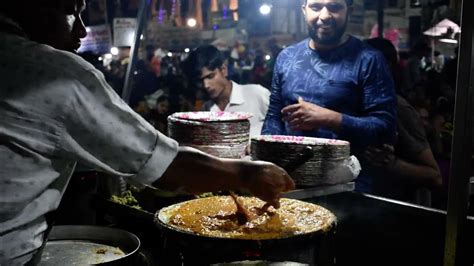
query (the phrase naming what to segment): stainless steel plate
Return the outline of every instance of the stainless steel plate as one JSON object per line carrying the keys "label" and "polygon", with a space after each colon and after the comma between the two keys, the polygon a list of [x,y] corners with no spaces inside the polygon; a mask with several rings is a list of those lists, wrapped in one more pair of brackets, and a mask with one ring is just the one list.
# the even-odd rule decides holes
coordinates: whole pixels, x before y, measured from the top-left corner
{"label": "stainless steel plate", "polygon": [[117,260],[126,256],[126,255],[120,248],[107,245],[83,241],[67,240],[60,240],[56,241],[49,241],[44,248],[41,261],[39,265],[63,266],[64,265],[85,265],[98,264]]}
{"label": "stainless steel plate", "polygon": [[42,253],[40,265],[87,265],[111,262],[111,263],[133,261],[134,255],[138,250],[140,246],[140,241],[136,236],[126,231],[118,229],[99,226],[75,225],[62,225],[53,227],[49,236],[46,244]]}

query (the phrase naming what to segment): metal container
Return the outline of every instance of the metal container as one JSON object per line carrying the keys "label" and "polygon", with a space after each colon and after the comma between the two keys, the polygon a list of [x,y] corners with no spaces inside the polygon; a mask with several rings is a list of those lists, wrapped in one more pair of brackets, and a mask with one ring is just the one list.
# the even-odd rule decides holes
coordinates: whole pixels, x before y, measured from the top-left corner
{"label": "metal container", "polygon": [[[339,183],[346,183],[351,181],[353,177],[349,175],[347,179],[340,175],[336,177],[329,174],[334,169],[345,163],[350,157],[350,144],[346,141],[307,137],[293,136],[264,135],[262,136],[251,138],[251,159],[268,161],[276,164],[284,168],[286,168],[298,187],[311,187],[325,185],[331,185]],[[287,167],[302,158],[303,158],[309,147],[313,154],[306,160],[298,163],[297,167]]]}
{"label": "metal container", "polygon": [[123,230],[112,228],[96,226],[70,225],[53,226],[47,242],[42,253],[40,265],[89,265],[93,264],[108,265],[137,265],[141,260],[139,255],[140,241],[135,235]]}
{"label": "metal container", "polygon": [[190,146],[218,157],[227,158],[242,158],[245,154],[245,149],[249,141],[250,124],[249,119],[252,114],[237,112],[181,112],[168,116],[168,130],[169,136],[177,141],[184,146]]}

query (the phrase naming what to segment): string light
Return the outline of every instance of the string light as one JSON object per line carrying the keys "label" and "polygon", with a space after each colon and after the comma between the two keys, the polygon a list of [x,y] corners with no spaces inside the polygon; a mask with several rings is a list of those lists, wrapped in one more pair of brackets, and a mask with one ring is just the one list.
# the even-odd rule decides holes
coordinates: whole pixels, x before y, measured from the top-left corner
{"label": "string light", "polygon": [[190,27],[194,27],[198,24],[197,23],[196,19],[192,18],[189,18],[187,21],[187,25]]}
{"label": "string light", "polygon": [[271,6],[267,4],[263,4],[261,5],[259,10],[262,15],[266,15],[270,14],[271,10]]}
{"label": "string light", "polygon": [[117,47],[113,47],[110,49],[110,53],[115,56],[116,55],[120,54],[119,53],[119,49]]}

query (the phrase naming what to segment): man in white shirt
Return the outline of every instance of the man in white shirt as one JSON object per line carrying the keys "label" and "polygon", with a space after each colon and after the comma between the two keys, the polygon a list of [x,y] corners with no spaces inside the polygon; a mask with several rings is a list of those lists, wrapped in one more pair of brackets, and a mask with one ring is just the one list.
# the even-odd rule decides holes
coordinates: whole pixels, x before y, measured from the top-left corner
{"label": "man in white shirt", "polygon": [[35,265],[48,227],[45,216],[58,207],[62,195],[77,162],[106,173],[123,177],[136,184],[158,186],[168,190],[182,190],[192,193],[221,190],[240,189],[247,190],[278,208],[280,193],[293,188],[294,184],[285,171],[271,163],[220,159],[190,148],[178,147],[177,143],[159,132],[128,107],[105,81],[102,73],[73,53],[80,47],[80,40],[87,34],[80,15],[85,5],[85,0],[29,0],[25,9],[23,1],[7,1],[0,6],[0,179],[0,265]]}
{"label": "man in white shirt", "polygon": [[250,119],[250,137],[260,135],[269,104],[270,91],[261,86],[256,84],[240,85],[228,79],[228,70],[227,65],[221,53],[217,48],[211,45],[204,45],[197,48],[190,53],[188,58],[183,63],[183,69],[189,79],[197,84],[204,87],[204,89],[208,94],[211,100],[205,103],[203,109],[206,111],[219,112],[217,111],[240,112],[247,112],[253,115]]}

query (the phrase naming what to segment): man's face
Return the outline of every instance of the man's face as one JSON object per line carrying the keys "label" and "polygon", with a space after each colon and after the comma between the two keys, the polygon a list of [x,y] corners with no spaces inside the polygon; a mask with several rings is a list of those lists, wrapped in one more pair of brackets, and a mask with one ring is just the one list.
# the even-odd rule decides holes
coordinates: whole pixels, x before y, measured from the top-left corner
{"label": "man's face", "polygon": [[48,7],[40,8],[39,13],[41,21],[36,27],[37,31],[31,33],[34,35],[33,40],[50,45],[57,49],[73,52],[77,52],[81,44],[81,38],[84,38],[87,34],[86,30],[81,17],[81,13],[85,7],[85,0],[66,0],[60,1],[61,5],[54,7]]}
{"label": "man's face", "polygon": [[201,70],[201,74],[200,79],[204,88],[209,95],[210,98],[214,100],[218,98],[223,92],[228,81],[227,78],[227,69],[224,65],[214,70],[209,70],[206,66]]}
{"label": "man's face", "polygon": [[418,111],[420,117],[424,126],[427,127],[428,127],[430,123],[429,118],[429,112],[424,108],[420,108]]}
{"label": "man's face", "polygon": [[169,110],[169,103],[166,99],[165,101],[162,101],[157,104],[157,112],[160,114],[167,114]]}
{"label": "man's face", "polygon": [[347,27],[348,17],[350,12],[349,8],[344,0],[307,0],[307,4],[303,6],[303,11],[305,15],[306,21],[308,27],[309,35],[316,44],[325,45],[337,45],[341,39]]}

